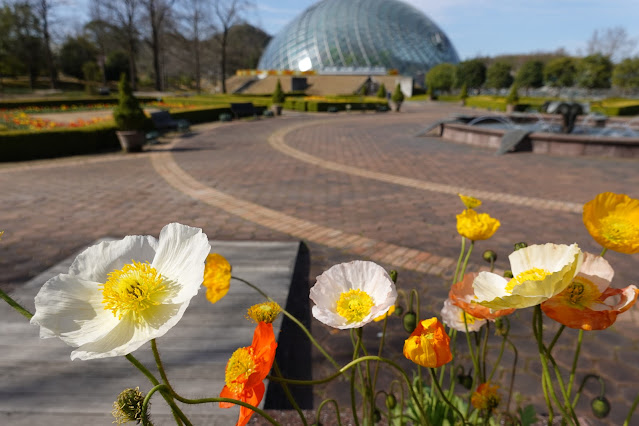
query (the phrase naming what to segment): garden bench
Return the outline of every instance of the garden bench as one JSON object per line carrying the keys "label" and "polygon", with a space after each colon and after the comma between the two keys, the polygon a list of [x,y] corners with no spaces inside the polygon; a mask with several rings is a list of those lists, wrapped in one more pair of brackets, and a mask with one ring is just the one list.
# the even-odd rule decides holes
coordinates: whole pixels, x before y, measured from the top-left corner
{"label": "garden bench", "polygon": [[253,116],[257,117],[258,113],[254,106],[252,102],[246,103],[230,103],[231,112],[234,114],[235,118],[238,118],[248,116]]}
{"label": "garden bench", "polygon": [[183,132],[187,132],[190,128],[190,123],[186,120],[180,119],[176,120],[172,117],[168,111],[159,111],[151,113],[151,119],[156,129],[161,131],[172,130],[177,130]]}

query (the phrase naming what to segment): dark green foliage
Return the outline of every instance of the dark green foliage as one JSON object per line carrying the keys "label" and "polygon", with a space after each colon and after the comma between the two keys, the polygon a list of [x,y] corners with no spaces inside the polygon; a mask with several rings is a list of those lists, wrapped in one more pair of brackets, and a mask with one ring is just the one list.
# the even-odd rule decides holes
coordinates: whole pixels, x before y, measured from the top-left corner
{"label": "dark green foliage", "polygon": [[479,89],[484,83],[486,79],[486,66],[482,61],[478,59],[463,61],[456,66],[456,83],[457,87],[461,87],[465,83],[469,89]]}
{"label": "dark green foliage", "polygon": [[377,95],[378,98],[385,99],[387,95],[387,91],[385,86],[383,82],[379,87],[379,88],[376,95]]}
{"label": "dark green foliage", "polygon": [[580,87],[588,89],[597,89],[610,88],[613,65],[609,57],[599,54],[583,57],[577,64],[577,83]]}
{"label": "dark green foliage", "polygon": [[126,74],[128,79],[129,67],[129,59],[126,53],[122,51],[114,51],[109,54],[106,61],[105,68],[106,81],[118,81],[122,73]]}
{"label": "dark green foliage", "polygon": [[403,93],[401,89],[399,82],[396,86],[391,98],[392,101],[396,103],[401,103],[403,102],[405,98]]}
{"label": "dark green foliage", "polygon": [[576,69],[575,60],[570,57],[559,57],[561,58],[556,58],[548,62],[544,67],[544,79],[547,85],[554,87],[570,87],[574,85],[576,74]]}
{"label": "dark green foliage", "polygon": [[525,62],[519,70],[516,77],[515,81],[519,87],[523,87],[527,90],[530,88],[537,88],[543,86],[543,70],[544,66],[541,61],[534,60]]}
{"label": "dark green foliage", "polygon": [[624,89],[635,89],[639,88],[639,56],[634,58],[627,58],[615,66],[612,75],[612,84],[617,87]]}
{"label": "dark green foliage", "polygon": [[94,83],[100,81],[100,70],[98,64],[95,62],[91,61],[89,62],[85,62],[82,67],[82,70],[85,82],[87,82],[85,89],[88,94],[95,92],[95,85],[91,85],[90,83]]}
{"label": "dark green foliage", "polygon": [[512,68],[510,64],[500,61],[494,63],[487,69],[485,86],[489,88],[493,88],[498,89],[507,88],[511,86],[514,80],[511,74]]}
{"label": "dark green foliage", "polygon": [[117,128],[124,131],[139,130],[144,130],[149,129],[152,125],[140,106],[139,102],[134,95],[126,75],[122,74],[119,84],[119,100],[118,104],[113,111],[113,115]]}
{"label": "dark green foliage", "polygon": [[518,412],[522,426],[531,426],[537,423],[538,419],[535,412],[535,408],[533,405],[529,405],[524,408],[518,408]]}
{"label": "dark green foliage", "polygon": [[468,92],[467,85],[465,84],[463,84],[461,88],[460,94],[460,98],[463,100],[467,99],[468,97]]}
{"label": "dark green foliage", "polygon": [[273,104],[280,105],[284,104],[285,100],[285,95],[282,89],[280,80],[278,78],[275,89],[272,96],[272,100]]}
{"label": "dark green foliage", "polygon": [[425,79],[426,86],[434,91],[442,91],[449,92],[455,83],[455,65],[448,63],[444,63],[433,66],[426,74]]}
{"label": "dark green foliage", "polygon": [[82,36],[77,37],[69,37],[63,44],[59,54],[61,67],[62,72],[66,74],[79,79],[83,79],[84,75],[83,70],[83,65],[88,62],[94,62],[97,54],[97,49],[89,40]]}
{"label": "dark green foliage", "polygon": [[516,104],[519,100],[518,89],[518,87],[516,83],[511,86],[510,90],[506,99],[506,103],[512,105]]}
{"label": "dark green foliage", "polygon": [[109,151],[114,152],[121,149],[120,145],[116,136],[114,125],[106,125],[77,128],[58,129],[45,131],[32,131],[26,130],[3,132],[1,137],[0,148],[0,161],[22,161],[43,158],[50,158],[75,155],[90,154]]}

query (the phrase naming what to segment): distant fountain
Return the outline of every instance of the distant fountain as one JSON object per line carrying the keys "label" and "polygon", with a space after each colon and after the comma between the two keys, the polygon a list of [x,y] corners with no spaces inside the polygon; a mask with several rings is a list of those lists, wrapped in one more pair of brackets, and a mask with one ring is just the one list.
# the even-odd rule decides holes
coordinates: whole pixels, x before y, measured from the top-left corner
{"label": "distant fountain", "polygon": [[583,115],[586,110],[583,104],[577,102],[559,101],[546,101],[541,108],[542,112],[553,114],[561,114],[563,121],[561,132],[567,134],[572,132],[574,128],[577,116],[579,115]]}

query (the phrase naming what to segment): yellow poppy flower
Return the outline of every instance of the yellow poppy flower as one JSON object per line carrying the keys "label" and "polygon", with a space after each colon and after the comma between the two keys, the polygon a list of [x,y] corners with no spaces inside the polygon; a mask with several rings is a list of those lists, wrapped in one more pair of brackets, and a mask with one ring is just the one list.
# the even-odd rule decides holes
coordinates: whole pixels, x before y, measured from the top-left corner
{"label": "yellow poppy flower", "polygon": [[452,354],[450,348],[450,338],[446,333],[444,327],[438,319],[434,317],[432,318],[420,321],[413,332],[405,342],[403,352],[406,358],[419,365],[430,368],[436,368],[445,364],[452,360]]}
{"label": "yellow poppy flower", "polygon": [[583,221],[589,233],[598,243],[607,249],[628,254],[639,253],[639,200],[631,198],[624,194],[618,194],[606,192],[598,195],[592,200],[583,206]]}
{"label": "yellow poppy flower", "polygon": [[480,206],[482,204],[481,200],[471,196],[467,196],[462,194],[458,194],[458,195],[463,203],[467,209],[473,209]]}
{"label": "yellow poppy flower", "polygon": [[513,275],[512,279],[508,280],[501,276],[490,272],[480,272],[472,283],[477,303],[492,309],[524,308],[537,305],[560,293],[571,284],[582,263],[583,254],[576,244],[568,245],[549,244],[533,245],[518,250],[510,254],[509,259]]}
{"label": "yellow poppy flower", "polygon": [[467,209],[457,216],[457,229],[459,234],[473,241],[484,240],[491,238],[496,231],[500,226],[500,221],[484,213],[480,214],[471,209]]}
{"label": "yellow poppy flower", "polygon": [[231,273],[232,268],[228,261],[222,256],[216,253],[212,253],[207,256],[204,274],[204,280],[202,285],[206,287],[206,298],[213,304],[220,300],[227,294],[230,287]]}

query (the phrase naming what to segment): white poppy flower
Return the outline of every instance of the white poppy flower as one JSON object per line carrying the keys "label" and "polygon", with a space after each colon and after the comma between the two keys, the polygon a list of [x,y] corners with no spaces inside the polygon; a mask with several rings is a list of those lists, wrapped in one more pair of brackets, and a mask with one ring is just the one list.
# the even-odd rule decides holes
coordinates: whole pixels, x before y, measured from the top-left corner
{"label": "white poppy flower", "polygon": [[547,244],[533,245],[518,250],[510,254],[509,259],[514,278],[508,280],[501,276],[490,272],[479,272],[473,283],[473,288],[477,298],[476,302],[491,309],[524,308],[537,305],[543,302],[564,290],[572,281],[581,266],[583,254],[576,244],[568,245]]}
{"label": "white poppy flower", "polygon": [[128,236],[118,241],[106,241],[88,248],[78,255],[72,264],[68,274],[60,274],[45,283],[35,298],[36,311],[30,323],[40,326],[41,338],[58,337],[70,346],[77,347],[71,354],[71,359],[90,359],[126,355],[132,352],[150,340],[162,336],[180,320],[192,297],[196,295],[202,283],[206,256],[211,251],[208,239],[201,229],[173,223],[163,227],[158,240],[150,236]]}
{"label": "white poppy flower", "polygon": [[313,316],[324,324],[340,329],[357,328],[386,313],[390,307],[394,305],[397,297],[395,285],[386,270],[375,263],[367,261],[354,261],[335,265],[316,278],[316,284],[310,289],[310,297],[315,304],[312,309]]}
{"label": "white poppy flower", "polygon": [[[453,304],[449,298],[444,301],[442,312],[441,310],[442,322],[451,328],[462,332],[466,332],[466,325],[469,332],[477,332],[488,320],[476,318],[466,312],[465,319],[464,318],[464,310],[461,308]],[[463,324],[465,320],[467,324]]]}

